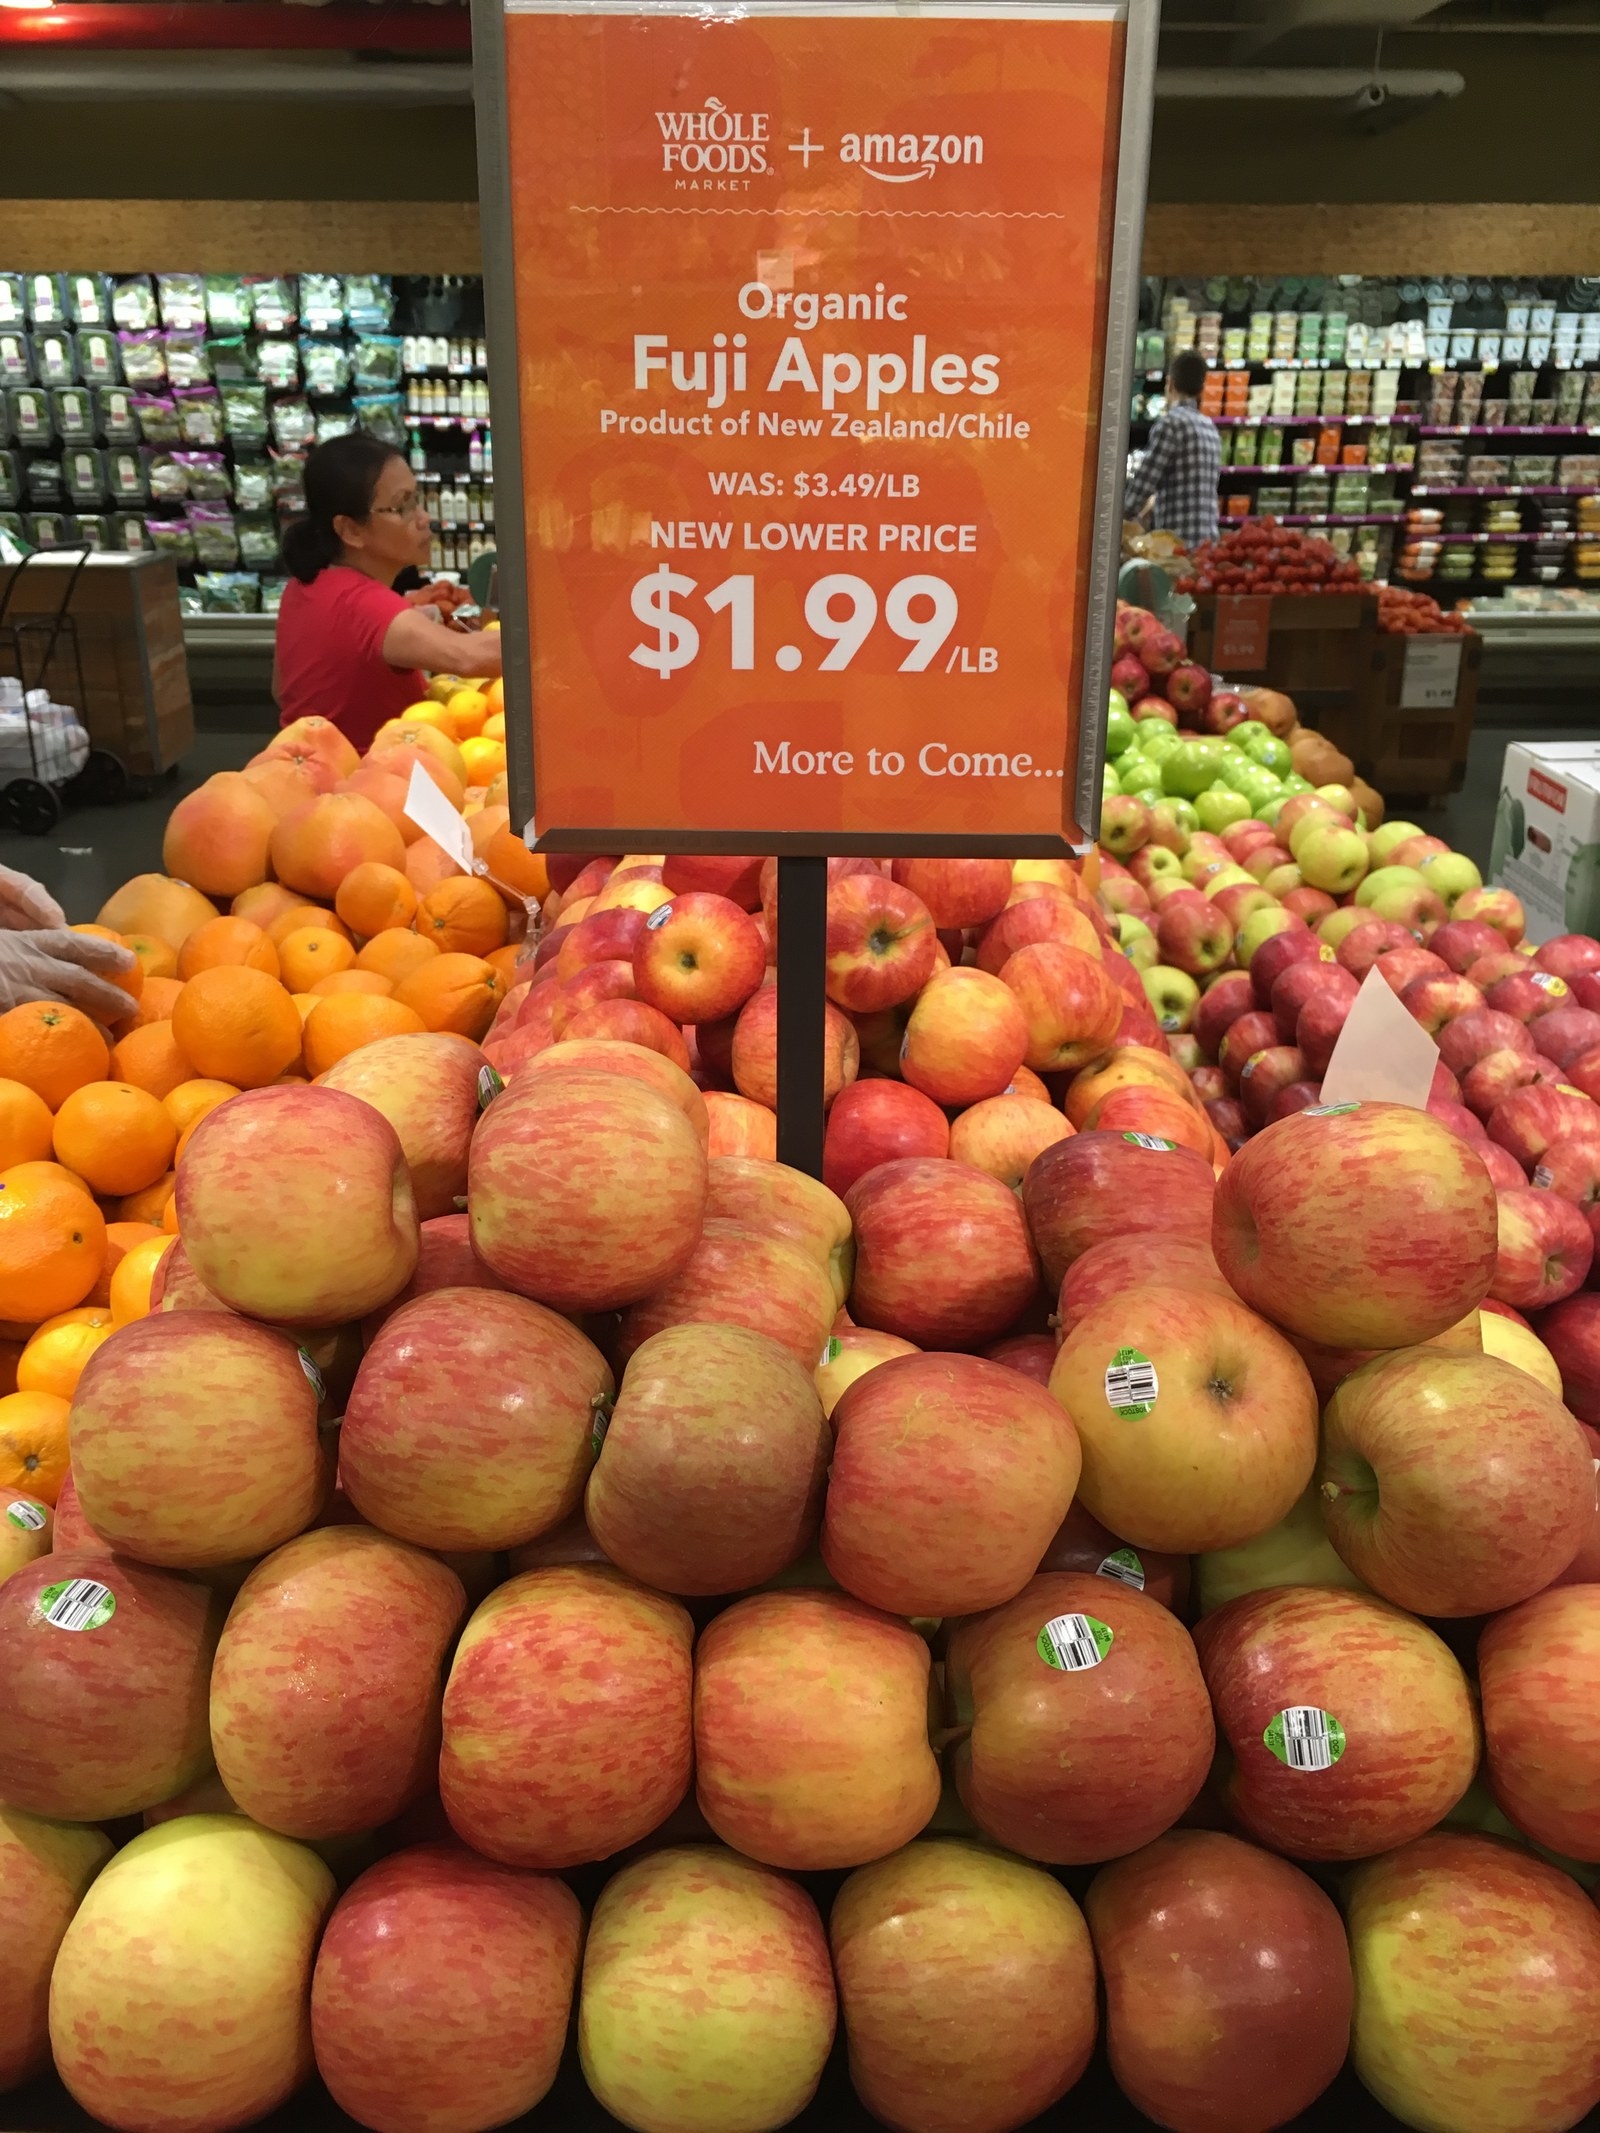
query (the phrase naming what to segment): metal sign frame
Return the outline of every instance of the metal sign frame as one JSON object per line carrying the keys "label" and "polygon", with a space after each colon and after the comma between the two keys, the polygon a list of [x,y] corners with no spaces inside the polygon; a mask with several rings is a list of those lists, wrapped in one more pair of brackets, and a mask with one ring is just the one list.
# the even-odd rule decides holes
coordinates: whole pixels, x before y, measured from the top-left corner
{"label": "metal sign frame", "polygon": [[[534,691],[524,498],[529,480],[523,436],[515,298],[505,20],[507,11],[576,14],[850,17],[877,12],[965,18],[1067,15],[1071,7],[1046,0],[994,8],[969,0],[803,0],[522,0],[510,11],[504,0],[471,0],[486,316],[498,478],[516,502],[496,517],[511,813],[535,849],[614,850],[619,830],[536,832],[532,747]],[[1091,842],[1099,819],[1134,358],[1160,0],[1114,0],[1124,26],[1122,93],[1107,289],[1087,585],[1082,627],[1076,761],[1067,765],[1077,823]],[[740,852],[755,848],[782,854],[913,853],[946,856],[1050,856],[1072,849],[1065,836],[735,832],[678,833],[633,826],[628,835],[637,848]]]}

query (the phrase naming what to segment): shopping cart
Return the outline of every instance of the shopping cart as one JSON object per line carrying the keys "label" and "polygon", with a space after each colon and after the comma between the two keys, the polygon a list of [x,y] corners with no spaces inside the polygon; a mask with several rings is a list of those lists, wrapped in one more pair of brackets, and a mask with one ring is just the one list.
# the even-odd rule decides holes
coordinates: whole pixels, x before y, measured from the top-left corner
{"label": "shopping cart", "polygon": [[[51,551],[52,561],[42,565],[38,550],[22,554],[10,565],[10,574],[0,595],[0,828],[26,835],[45,835],[57,825],[65,806],[111,804],[127,795],[127,768],[113,753],[93,747],[78,714],[87,700],[81,645],[71,603],[92,550],[86,547]],[[62,584],[53,612],[43,602],[38,613],[23,612],[18,596],[27,572],[36,565],[57,573]],[[75,677],[75,704],[70,707],[51,701],[50,680],[64,668]]]}

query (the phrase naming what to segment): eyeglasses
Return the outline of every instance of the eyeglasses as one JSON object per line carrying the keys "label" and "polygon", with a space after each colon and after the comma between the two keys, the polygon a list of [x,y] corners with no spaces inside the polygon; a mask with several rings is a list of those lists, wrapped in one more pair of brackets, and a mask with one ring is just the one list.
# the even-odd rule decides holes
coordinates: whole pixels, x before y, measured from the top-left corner
{"label": "eyeglasses", "polygon": [[373,506],[370,515],[390,515],[402,520],[413,518],[421,513],[426,513],[427,508],[419,493],[414,490],[408,496],[389,506]]}

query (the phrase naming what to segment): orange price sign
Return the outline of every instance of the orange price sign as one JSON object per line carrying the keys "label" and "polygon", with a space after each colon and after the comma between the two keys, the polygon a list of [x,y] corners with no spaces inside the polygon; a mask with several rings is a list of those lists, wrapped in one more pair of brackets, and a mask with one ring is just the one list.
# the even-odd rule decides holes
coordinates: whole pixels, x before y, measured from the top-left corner
{"label": "orange price sign", "polygon": [[829,7],[789,0],[670,0],[663,6],[475,0],[496,452],[503,494],[499,556],[514,797],[533,841],[552,849],[1059,851],[1097,811],[1154,38],[1150,0],[959,0]]}

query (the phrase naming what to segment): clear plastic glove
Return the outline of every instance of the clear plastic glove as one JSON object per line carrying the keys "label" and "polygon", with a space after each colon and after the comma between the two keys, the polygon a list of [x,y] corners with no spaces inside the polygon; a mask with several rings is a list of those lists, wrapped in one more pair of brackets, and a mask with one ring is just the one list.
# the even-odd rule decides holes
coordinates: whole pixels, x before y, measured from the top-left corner
{"label": "clear plastic glove", "polygon": [[109,981],[109,973],[130,971],[136,958],[118,943],[58,926],[32,931],[0,930],[0,1011],[38,1000],[71,1005],[104,1025],[121,1019],[130,1012],[129,993]]}
{"label": "clear plastic glove", "polygon": [[22,873],[0,866],[0,929],[11,931],[65,927],[66,921],[64,911],[40,884]]}

